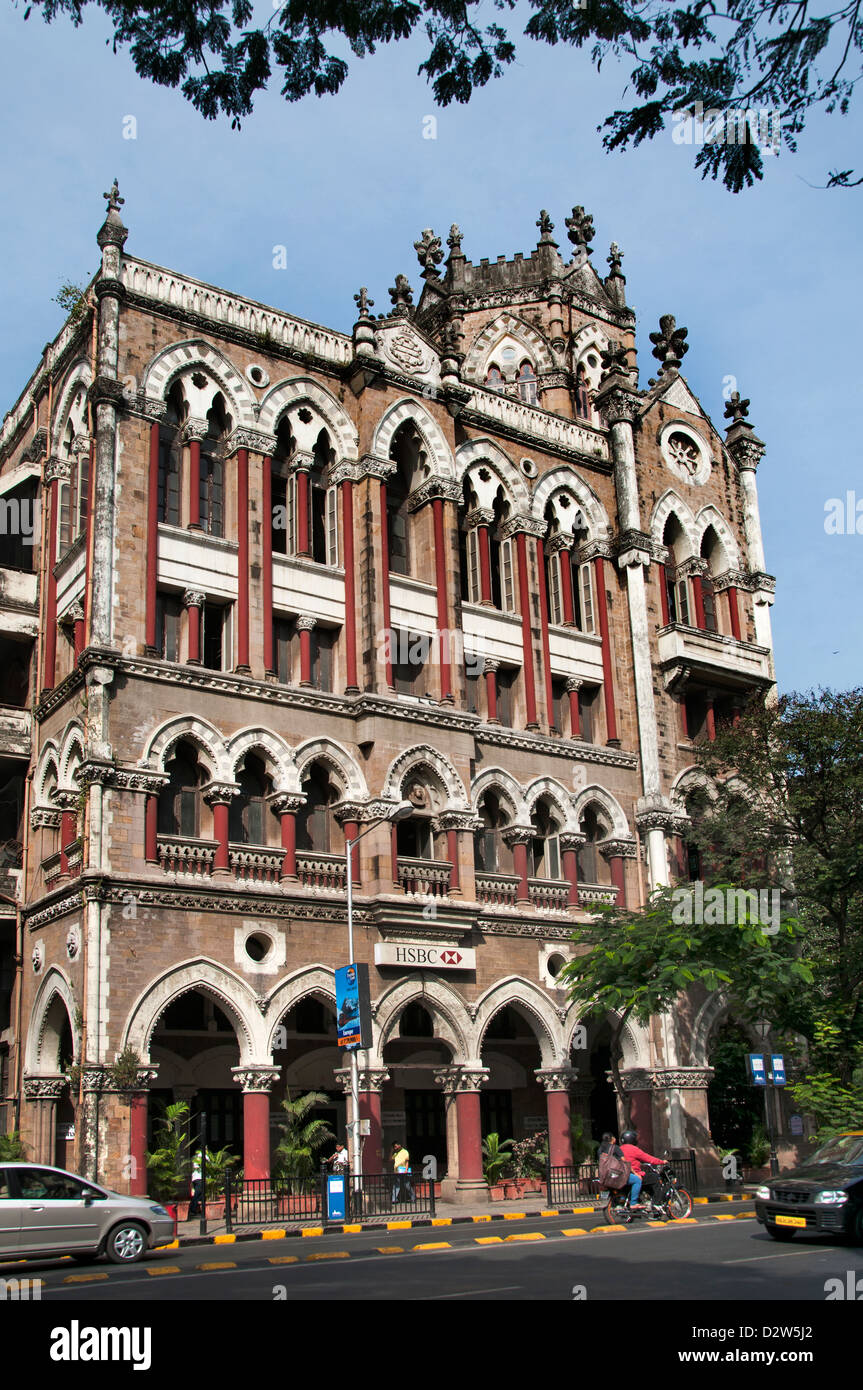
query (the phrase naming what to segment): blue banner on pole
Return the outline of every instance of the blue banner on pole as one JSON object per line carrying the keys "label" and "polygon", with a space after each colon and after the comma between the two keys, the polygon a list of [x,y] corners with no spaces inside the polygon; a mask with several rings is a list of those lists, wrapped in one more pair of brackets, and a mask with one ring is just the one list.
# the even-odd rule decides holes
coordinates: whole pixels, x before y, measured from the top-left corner
{"label": "blue banner on pole", "polygon": [[772,1072],[772,1080],[774,1085],[778,1086],[782,1086],[786,1085],[786,1076],[784,1062],[784,1055],[780,1054],[774,1054],[771,1056]]}
{"label": "blue banner on pole", "polygon": [[751,1079],[753,1084],[763,1086],[767,1085],[767,1075],[764,1054],[751,1053],[747,1055]]}
{"label": "blue banner on pole", "polygon": [[368,1048],[372,1041],[368,965],[352,963],[335,970],[337,1029],[337,1045],[349,1051]]}

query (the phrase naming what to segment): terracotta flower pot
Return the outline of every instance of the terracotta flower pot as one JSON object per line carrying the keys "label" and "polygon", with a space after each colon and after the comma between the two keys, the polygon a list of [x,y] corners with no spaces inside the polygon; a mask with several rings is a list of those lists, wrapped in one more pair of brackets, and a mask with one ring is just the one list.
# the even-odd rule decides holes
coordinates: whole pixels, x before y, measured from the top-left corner
{"label": "terracotta flower pot", "polygon": [[489,1195],[490,1201],[495,1202],[504,1200],[504,1188],[503,1184],[495,1184],[489,1186]]}

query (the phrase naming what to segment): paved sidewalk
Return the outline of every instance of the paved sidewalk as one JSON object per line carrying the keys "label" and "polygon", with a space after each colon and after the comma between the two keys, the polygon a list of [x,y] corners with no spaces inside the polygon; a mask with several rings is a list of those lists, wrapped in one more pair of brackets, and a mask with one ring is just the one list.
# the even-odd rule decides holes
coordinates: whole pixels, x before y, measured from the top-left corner
{"label": "paved sidewalk", "polygon": [[[588,1197],[583,1203],[549,1208],[543,1195],[533,1195],[510,1201],[464,1204],[437,1200],[434,1219],[430,1215],[401,1217],[395,1214],[368,1219],[360,1223],[336,1224],[324,1227],[318,1218],[285,1223],[278,1221],[264,1225],[238,1225],[234,1222],[232,1232],[228,1234],[224,1218],[207,1221],[207,1235],[201,1235],[199,1219],[178,1223],[178,1245],[224,1244],[253,1240],[281,1239],[295,1237],[317,1237],[327,1234],[352,1233],[364,1230],[410,1229],[422,1227],[521,1219],[574,1214],[590,1215],[601,1211],[604,1204]],[[751,1184],[741,1192],[729,1193],[723,1189],[704,1192],[692,1200],[697,1207],[710,1203],[753,1201],[756,1184]]]}

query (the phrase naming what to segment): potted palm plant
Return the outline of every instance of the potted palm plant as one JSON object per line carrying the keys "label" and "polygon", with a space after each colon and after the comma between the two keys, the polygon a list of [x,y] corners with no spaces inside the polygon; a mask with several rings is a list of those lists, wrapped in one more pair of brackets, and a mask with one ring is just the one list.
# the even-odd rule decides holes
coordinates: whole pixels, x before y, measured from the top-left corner
{"label": "potted palm plant", "polygon": [[483,1173],[489,1188],[490,1201],[502,1200],[506,1194],[501,1179],[511,1160],[510,1153],[504,1152],[512,1147],[512,1139],[501,1141],[497,1132],[490,1132],[483,1141],[482,1149],[483,1157]]}
{"label": "potted palm plant", "polygon": [[323,1093],[309,1092],[293,1099],[288,1095],[282,1103],[287,1119],[283,1123],[282,1134],[274,1155],[274,1173],[277,1179],[284,1181],[287,1190],[279,1199],[279,1215],[311,1215],[318,1211],[319,1199],[317,1189],[318,1153],[323,1146],[335,1137],[328,1123],[323,1119],[313,1117],[310,1112],[318,1105],[330,1105],[330,1098]]}
{"label": "potted palm plant", "polygon": [[167,1106],[164,1113],[156,1123],[158,1147],[151,1152],[146,1152],[146,1162],[149,1174],[148,1187],[152,1195],[161,1202],[175,1204],[178,1208],[178,1219],[185,1220],[188,1213],[191,1164],[187,1126],[189,1107],[186,1102],[177,1102]]}

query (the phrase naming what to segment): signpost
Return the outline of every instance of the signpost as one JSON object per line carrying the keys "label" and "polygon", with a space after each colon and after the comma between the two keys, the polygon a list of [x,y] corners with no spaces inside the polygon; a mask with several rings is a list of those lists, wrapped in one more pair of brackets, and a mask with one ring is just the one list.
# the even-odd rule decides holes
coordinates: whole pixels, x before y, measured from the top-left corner
{"label": "signpost", "polygon": [[765,1054],[751,1052],[748,1056],[748,1064],[752,1085],[764,1087],[765,1115],[765,1125],[770,1148],[770,1175],[775,1176],[779,1173],[776,1139],[771,1116],[770,1094],[775,1087],[787,1085],[783,1054],[769,1054],[769,1068]]}

